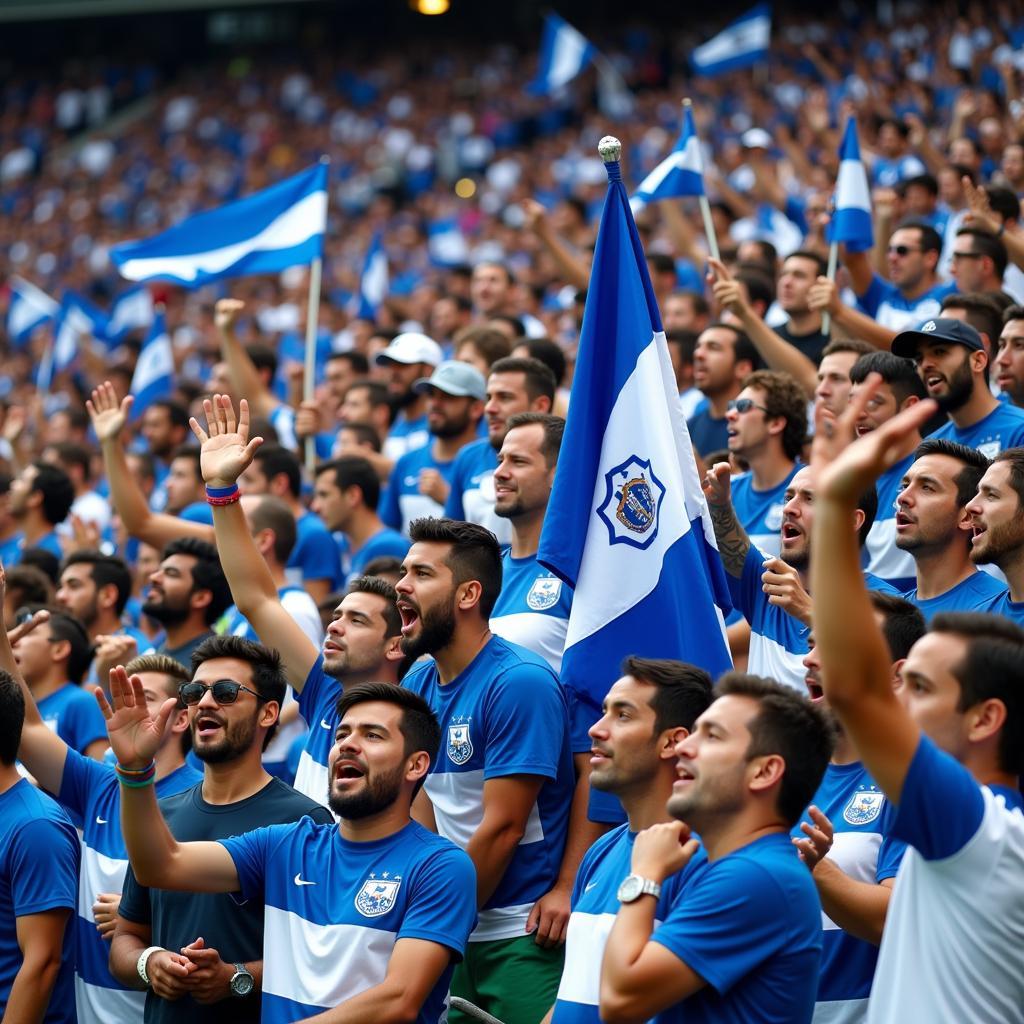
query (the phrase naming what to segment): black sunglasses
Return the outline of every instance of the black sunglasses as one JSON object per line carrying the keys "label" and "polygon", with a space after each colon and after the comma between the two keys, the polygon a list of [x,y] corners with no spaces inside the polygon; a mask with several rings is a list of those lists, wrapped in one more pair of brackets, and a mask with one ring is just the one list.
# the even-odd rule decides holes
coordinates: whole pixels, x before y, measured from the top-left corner
{"label": "black sunglasses", "polygon": [[759,405],[750,398],[743,398],[732,400],[727,403],[727,411],[735,411],[742,414],[750,411],[754,408],[767,412],[766,407]]}
{"label": "black sunglasses", "polygon": [[212,692],[213,697],[218,705],[225,705],[232,704],[237,700],[239,689],[251,694],[258,700],[262,701],[267,699],[255,691],[235,681],[223,679],[208,685],[201,682],[188,682],[180,684],[178,691],[179,698],[182,704],[189,706],[197,705],[201,701],[208,690]]}
{"label": "black sunglasses", "polygon": [[887,250],[888,254],[904,257],[913,252],[923,252],[922,248],[913,247],[905,245],[890,245]]}

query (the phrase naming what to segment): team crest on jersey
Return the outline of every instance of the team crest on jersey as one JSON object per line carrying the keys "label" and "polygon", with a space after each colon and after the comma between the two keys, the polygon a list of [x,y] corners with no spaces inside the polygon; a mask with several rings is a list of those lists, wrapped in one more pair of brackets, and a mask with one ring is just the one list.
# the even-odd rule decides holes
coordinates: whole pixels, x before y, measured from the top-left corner
{"label": "team crest on jersey", "polygon": [[537,577],[532,585],[526,599],[527,604],[530,609],[536,611],[542,611],[552,607],[558,602],[563,582],[555,576]]}
{"label": "team crest on jersey", "polygon": [[665,488],[655,474],[649,462],[634,455],[605,474],[606,498],[597,511],[609,530],[611,544],[624,543],[644,551],[657,537],[660,506],[665,494]]}
{"label": "team crest on jersey", "polygon": [[373,917],[380,916],[388,912],[394,906],[401,883],[401,876],[390,877],[386,871],[379,879],[373,873],[363,884],[356,896],[354,902],[357,912],[366,917]]}
{"label": "team crest on jersey", "polygon": [[858,790],[849,801],[843,812],[843,818],[850,825],[859,826],[868,824],[874,821],[880,814],[885,802],[884,794],[877,790]]}
{"label": "team crest on jersey", "polygon": [[977,445],[977,450],[989,460],[993,459],[1001,452],[1001,443],[997,438],[990,441]]}
{"label": "team crest on jersey", "polygon": [[776,503],[770,507],[765,517],[765,527],[770,531],[775,532],[781,529],[784,507],[783,503]]}
{"label": "team crest on jersey", "polygon": [[469,722],[457,720],[454,724],[449,724],[448,731],[447,753],[450,760],[457,765],[463,765],[469,760],[474,751],[471,736]]}

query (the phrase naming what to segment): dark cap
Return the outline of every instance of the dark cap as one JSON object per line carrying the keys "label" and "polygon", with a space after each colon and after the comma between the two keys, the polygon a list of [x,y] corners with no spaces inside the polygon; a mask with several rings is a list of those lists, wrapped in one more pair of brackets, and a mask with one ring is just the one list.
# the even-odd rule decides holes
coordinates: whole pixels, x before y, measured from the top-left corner
{"label": "dark cap", "polygon": [[958,344],[975,351],[984,351],[982,337],[974,327],[960,320],[952,318],[936,318],[925,321],[919,329],[900,332],[892,341],[892,352],[898,356],[911,359],[915,357],[919,344],[949,343]]}

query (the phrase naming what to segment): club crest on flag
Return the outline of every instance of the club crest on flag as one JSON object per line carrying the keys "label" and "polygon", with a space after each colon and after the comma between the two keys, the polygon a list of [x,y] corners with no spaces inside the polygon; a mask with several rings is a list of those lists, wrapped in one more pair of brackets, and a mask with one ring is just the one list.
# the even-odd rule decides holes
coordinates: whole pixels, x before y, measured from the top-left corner
{"label": "club crest on flag", "polygon": [[561,592],[562,580],[552,576],[538,577],[533,583],[527,596],[527,604],[530,609],[536,611],[542,611],[552,607],[557,603]]}
{"label": "club crest on flag", "polygon": [[606,495],[603,505],[596,511],[609,528],[610,544],[625,543],[642,550],[646,549],[657,536],[658,516],[665,489],[653,471],[650,461],[631,455],[626,461],[614,467],[605,474]]}
{"label": "club crest on flag", "polygon": [[354,901],[357,911],[365,917],[373,917],[380,916],[388,912],[394,906],[401,883],[401,878],[397,876],[393,878],[377,878],[372,875],[363,884],[356,896]]}
{"label": "club crest on flag", "polygon": [[880,814],[886,798],[882,792],[875,790],[860,790],[853,795],[844,810],[843,817],[846,822],[852,825],[865,825],[874,821]]}
{"label": "club crest on flag", "polygon": [[470,759],[474,751],[470,733],[470,728],[468,723],[449,724],[448,731],[447,753],[450,760],[457,765],[463,765]]}

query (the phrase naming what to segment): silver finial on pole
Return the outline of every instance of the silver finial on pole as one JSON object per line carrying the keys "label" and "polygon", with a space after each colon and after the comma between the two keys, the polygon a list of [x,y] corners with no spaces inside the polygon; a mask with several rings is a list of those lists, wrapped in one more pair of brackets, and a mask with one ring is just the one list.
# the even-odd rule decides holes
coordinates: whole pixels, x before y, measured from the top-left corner
{"label": "silver finial on pole", "polygon": [[620,142],[617,138],[610,136],[605,136],[600,141],[598,145],[598,151],[604,163],[616,162],[620,160],[622,147]]}

